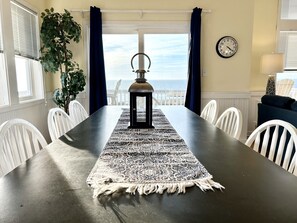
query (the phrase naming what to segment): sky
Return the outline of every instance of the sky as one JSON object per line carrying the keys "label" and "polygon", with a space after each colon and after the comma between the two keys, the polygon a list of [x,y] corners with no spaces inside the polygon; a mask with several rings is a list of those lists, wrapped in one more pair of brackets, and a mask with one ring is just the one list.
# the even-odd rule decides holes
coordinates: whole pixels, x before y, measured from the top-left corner
{"label": "sky", "polygon": [[[144,38],[145,46],[145,53],[151,58],[151,65],[150,72],[146,73],[146,78],[153,80],[167,80],[187,79],[188,61],[188,34],[145,34]],[[137,34],[120,34],[122,35],[105,34],[103,37],[104,54],[106,77],[113,80],[122,79],[122,80],[129,79],[136,79],[136,74],[132,70],[131,63],[131,59],[138,51],[138,38]],[[138,57],[134,57],[133,64],[135,70],[139,69],[138,62]],[[147,69],[149,59],[145,58],[145,69]]]}

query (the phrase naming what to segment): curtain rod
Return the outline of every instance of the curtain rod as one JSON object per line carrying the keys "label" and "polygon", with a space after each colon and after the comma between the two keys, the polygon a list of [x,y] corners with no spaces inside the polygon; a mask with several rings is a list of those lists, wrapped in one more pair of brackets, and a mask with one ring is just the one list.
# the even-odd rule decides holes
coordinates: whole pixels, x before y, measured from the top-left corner
{"label": "curtain rod", "polygon": [[[141,14],[150,13],[154,14],[165,13],[171,14],[170,13],[174,14],[181,13],[191,13],[194,11],[190,10],[104,10],[104,9],[100,11],[103,13],[136,13]],[[83,13],[86,12],[90,12],[90,10],[74,9],[73,9],[69,11],[72,12],[79,12]],[[209,9],[202,9],[202,12],[205,13],[210,13],[213,12]]]}

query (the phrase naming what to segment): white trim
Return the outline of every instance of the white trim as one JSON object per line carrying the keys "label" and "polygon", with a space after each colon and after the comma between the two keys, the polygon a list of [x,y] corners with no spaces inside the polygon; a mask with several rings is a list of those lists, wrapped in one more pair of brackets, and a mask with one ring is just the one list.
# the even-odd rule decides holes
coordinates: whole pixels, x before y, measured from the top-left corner
{"label": "white trim", "polygon": [[39,10],[28,3],[26,1],[22,0],[9,0],[14,4],[18,4],[16,5],[22,6],[23,9],[34,15],[37,15],[38,17],[38,12]]}
{"label": "white trim", "polygon": [[[173,21],[138,21],[128,20],[126,21],[103,21],[102,28],[104,33],[112,34],[113,33],[117,34],[132,33],[136,33],[140,30],[144,30],[147,33],[189,33],[190,31],[190,25],[188,21],[175,20]],[[89,28],[89,24],[87,21],[86,24]]]}
{"label": "white trim", "polygon": [[250,92],[202,92],[202,98],[208,99],[209,98],[240,98],[249,99],[250,97]]}
{"label": "white trim", "polygon": [[0,8],[1,19],[2,25],[3,44],[5,63],[6,71],[6,75],[8,87],[8,96],[9,104],[14,105],[19,103],[18,93],[17,86],[17,81],[15,63],[14,59],[15,55],[13,37],[12,23],[11,14],[11,5],[10,1],[0,1],[0,4],[2,4]]}
{"label": "white trim", "polygon": [[11,106],[1,106],[0,109],[0,114],[5,113],[12,111],[23,110],[21,109],[32,107],[39,104],[43,104],[47,105],[46,104],[44,99],[39,99],[35,100],[30,100],[22,102],[22,103]]}

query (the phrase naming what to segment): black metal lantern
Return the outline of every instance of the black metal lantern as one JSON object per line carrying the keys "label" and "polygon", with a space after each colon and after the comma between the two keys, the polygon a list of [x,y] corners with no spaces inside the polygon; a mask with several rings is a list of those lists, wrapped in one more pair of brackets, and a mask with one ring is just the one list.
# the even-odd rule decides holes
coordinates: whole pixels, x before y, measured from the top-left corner
{"label": "black metal lantern", "polygon": [[[137,53],[132,57],[131,62],[131,66],[134,72],[136,72],[137,76],[134,83],[130,86],[129,90],[130,94],[130,124],[129,128],[154,128],[152,121],[152,94],[154,91],[153,87],[146,81],[145,77],[145,73],[148,72],[151,65],[151,60],[146,54],[142,53]],[[149,61],[149,65],[147,71],[143,69],[139,69],[135,71],[133,65],[133,59],[138,55],[143,55],[147,57]]]}

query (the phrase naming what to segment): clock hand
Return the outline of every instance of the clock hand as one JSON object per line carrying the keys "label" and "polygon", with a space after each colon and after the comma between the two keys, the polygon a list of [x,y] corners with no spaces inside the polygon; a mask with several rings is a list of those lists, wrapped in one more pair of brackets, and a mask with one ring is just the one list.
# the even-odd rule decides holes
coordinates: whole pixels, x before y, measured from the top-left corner
{"label": "clock hand", "polygon": [[233,52],[233,51],[228,45],[227,47],[228,49]]}

